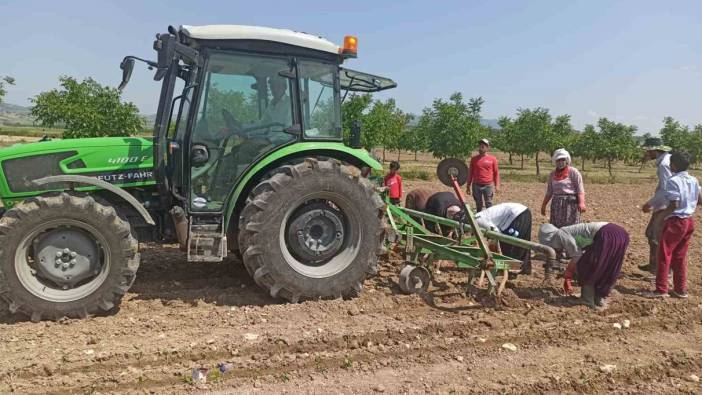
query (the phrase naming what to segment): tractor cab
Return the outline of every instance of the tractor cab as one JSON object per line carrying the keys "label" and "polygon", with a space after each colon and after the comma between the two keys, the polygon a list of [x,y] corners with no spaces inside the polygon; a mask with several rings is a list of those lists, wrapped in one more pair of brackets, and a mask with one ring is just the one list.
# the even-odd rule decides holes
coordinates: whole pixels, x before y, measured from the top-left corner
{"label": "tractor cab", "polygon": [[[342,68],[341,63],[357,55],[357,38],[345,36],[343,47],[320,37],[288,30],[236,25],[170,27],[168,33],[158,35],[153,45],[159,56],[157,62],[146,62],[156,70],[154,79],[163,81],[154,130],[154,171],[162,207],[171,207],[179,240],[187,251],[189,260],[222,260],[228,249],[238,252],[239,218],[249,194],[261,177],[279,167],[328,150],[326,157],[351,160],[352,166],[366,166],[354,157],[368,154],[357,144],[347,147],[343,144],[341,104],[347,92],[376,92],[397,86],[393,80]],[[126,57],[122,63],[123,75],[122,88],[128,83],[136,57]],[[344,153],[350,147],[357,151]]]}
{"label": "tractor cab", "polygon": [[[396,87],[392,80],[339,67],[345,59],[356,57],[357,38],[346,36],[342,47],[318,36],[288,30],[238,25],[214,25],[210,26],[182,26],[178,29],[169,28],[169,33],[158,35],[154,45],[158,55],[158,62],[149,62],[156,70],[155,79],[163,81],[154,134],[156,177],[162,187],[162,196],[170,203],[175,199],[186,203],[184,209],[190,213],[221,213],[226,209],[227,201],[237,183],[250,167],[267,154],[294,143],[315,141],[342,142],[341,101],[349,91],[373,92]],[[125,77],[122,86],[128,81],[135,58],[128,56],[122,64]],[[175,89],[179,79],[183,89],[176,96]]]}

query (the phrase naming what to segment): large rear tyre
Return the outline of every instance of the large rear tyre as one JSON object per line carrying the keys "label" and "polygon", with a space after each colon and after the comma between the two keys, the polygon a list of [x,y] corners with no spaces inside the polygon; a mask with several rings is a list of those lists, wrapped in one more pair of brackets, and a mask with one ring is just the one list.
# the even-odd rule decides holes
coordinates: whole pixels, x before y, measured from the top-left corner
{"label": "large rear tyre", "polygon": [[129,224],[118,216],[114,208],[97,203],[92,197],[80,197],[64,193],[54,196],[45,196],[29,199],[15,206],[0,219],[0,297],[6,301],[11,312],[27,314],[34,322],[44,319],[79,318],[112,310],[121,300],[134,281],[139,264],[138,244],[131,234]]}
{"label": "large rear tyre", "polygon": [[294,302],[309,299],[357,296],[361,292],[366,276],[377,273],[377,258],[384,250],[385,224],[384,219],[385,205],[366,179],[359,177],[360,172],[334,159],[322,160],[307,158],[301,163],[281,167],[269,178],[264,180],[254,188],[239,221],[239,242],[245,266],[257,284],[269,292],[272,297],[279,297]]}

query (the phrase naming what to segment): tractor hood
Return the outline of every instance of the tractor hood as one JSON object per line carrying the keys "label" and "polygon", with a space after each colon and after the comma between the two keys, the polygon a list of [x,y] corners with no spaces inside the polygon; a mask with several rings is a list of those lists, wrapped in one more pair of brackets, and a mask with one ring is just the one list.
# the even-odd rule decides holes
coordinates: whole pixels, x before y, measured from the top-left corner
{"label": "tractor hood", "polygon": [[[34,180],[48,176],[69,174],[95,177],[113,184],[123,186],[140,186],[154,184],[153,165],[153,144],[151,138],[125,137],[104,137],[102,138],[92,138],[42,141],[38,142],[14,145],[0,150],[0,196],[7,205],[8,199],[30,196],[42,192],[42,188],[33,184]],[[78,189],[89,190],[93,187],[83,187]]]}

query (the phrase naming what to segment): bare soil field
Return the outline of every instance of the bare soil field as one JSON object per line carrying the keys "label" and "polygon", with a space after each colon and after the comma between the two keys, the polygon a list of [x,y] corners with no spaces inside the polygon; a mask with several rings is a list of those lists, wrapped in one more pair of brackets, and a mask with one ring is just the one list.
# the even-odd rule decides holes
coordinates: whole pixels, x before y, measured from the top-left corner
{"label": "bare soil field", "polygon": [[[616,222],[630,231],[632,242],[609,310],[593,312],[562,295],[559,280],[545,281],[539,262],[532,276],[521,276],[510,282],[502,305],[495,304],[493,298],[466,298],[467,274],[443,264],[427,295],[402,295],[396,283],[401,261],[395,253],[383,262],[379,275],[367,281],[362,296],[352,300],[311,301],[293,305],[271,299],[254,284],[240,263],[232,258],[221,264],[188,264],[175,246],[142,245],[142,265],[135,284],[116,314],[84,320],[30,323],[0,311],[0,392],[37,393],[336,393],[701,393],[702,387],[695,377],[702,376],[702,240],[697,232],[689,252],[689,300],[654,301],[640,297],[640,292],[651,287],[652,277],[635,269],[648,258],[648,246],[643,234],[648,217],[638,209],[655,187],[653,183],[635,184],[588,185],[588,219]],[[512,183],[505,183],[496,201],[522,201],[534,210],[534,232],[545,219],[538,212],[545,187],[538,183]],[[192,368],[208,368],[208,382],[196,384],[190,380]],[[407,182],[406,191],[419,186],[442,189],[436,182]],[[219,374],[217,363],[228,363],[229,371]],[[616,329],[613,324],[630,320],[629,328]],[[516,351],[502,347],[506,342],[515,345]]]}

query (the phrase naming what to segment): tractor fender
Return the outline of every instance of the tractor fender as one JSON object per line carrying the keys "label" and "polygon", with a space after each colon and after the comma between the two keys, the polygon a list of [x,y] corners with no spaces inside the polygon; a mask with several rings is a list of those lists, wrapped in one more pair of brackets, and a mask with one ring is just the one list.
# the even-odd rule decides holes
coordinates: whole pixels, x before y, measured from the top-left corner
{"label": "tractor fender", "polygon": [[136,211],[140,214],[147,224],[151,225],[155,225],[155,222],[151,216],[141,203],[133,196],[121,188],[115,186],[105,181],[93,177],[77,175],[56,175],[54,176],[48,176],[33,181],[34,184],[39,185],[45,185],[59,182],[63,182],[92,185],[114,193],[132,205]]}
{"label": "tractor fender", "polygon": [[283,147],[269,154],[249,169],[241,176],[235,189],[228,199],[228,204],[225,216],[225,224],[229,225],[231,218],[238,203],[243,203],[251,189],[258,183],[260,177],[270,170],[292,159],[318,155],[337,159],[348,162],[354,162],[365,165],[376,170],[382,170],[382,165],[365,150],[351,148],[339,142],[305,142]]}

